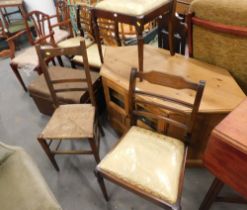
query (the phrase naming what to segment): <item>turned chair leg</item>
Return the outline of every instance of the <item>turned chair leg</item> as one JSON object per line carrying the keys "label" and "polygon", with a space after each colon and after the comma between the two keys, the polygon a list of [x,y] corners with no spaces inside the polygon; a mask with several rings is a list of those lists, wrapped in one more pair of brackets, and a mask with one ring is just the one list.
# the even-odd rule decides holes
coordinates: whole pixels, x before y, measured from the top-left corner
{"label": "turned chair leg", "polygon": [[18,66],[14,64],[10,64],[11,67],[18,80],[21,84],[25,92],[27,92],[27,90],[26,85],[25,85],[21,76],[18,70]]}
{"label": "turned chair leg", "polygon": [[54,154],[51,153],[49,146],[46,141],[46,140],[42,138],[38,138],[38,140],[45,152],[53,165],[56,170],[59,171],[59,168],[56,161],[54,157]]}
{"label": "turned chair leg", "polygon": [[224,183],[219,180],[220,179],[215,178],[203,201],[200,206],[199,210],[209,210],[211,206],[216,199],[217,196],[220,192],[224,185]]}
{"label": "turned chair leg", "polygon": [[103,177],[101,175],[97,170],[97,169],[93,172],[95,172],[95,176],[96,176],[98,182],[104,197],[106,201],[109,201],[109,199],[106,189]]}
{"label": "turned chair leg", "polygon": [[103,127],[99,121],[98,124],[98,125],[101,136],[104,137],[105,135],[105,133]]}

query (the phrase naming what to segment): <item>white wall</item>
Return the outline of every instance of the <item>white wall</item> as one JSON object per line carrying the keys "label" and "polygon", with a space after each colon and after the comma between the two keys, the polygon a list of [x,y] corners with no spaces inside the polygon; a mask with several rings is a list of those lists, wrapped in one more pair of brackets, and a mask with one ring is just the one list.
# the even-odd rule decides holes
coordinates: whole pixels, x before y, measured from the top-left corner
{"label": "white wall", "polygon": [[54,3],[54,1],[52,0],[24,0],[26,7],[28,12],[30,12],[34,10],[42,11],[43,12],[49,15],[53,15],[56,14],[56,9]]}

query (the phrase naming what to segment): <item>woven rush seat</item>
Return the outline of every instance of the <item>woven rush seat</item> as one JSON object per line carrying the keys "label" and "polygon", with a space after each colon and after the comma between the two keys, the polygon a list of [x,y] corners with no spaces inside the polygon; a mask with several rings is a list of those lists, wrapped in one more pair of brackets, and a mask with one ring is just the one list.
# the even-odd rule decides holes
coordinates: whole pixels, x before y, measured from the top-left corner
{"label": "woven rush seat", "polygon": [[167,3],[171,1],[169,0],[122,0],[120,1],[116,0],[105,0],[96,4],[96,8],[99,9],[114,12],[127,15],[138,16],[144,15],[153,11],[154,10]]}
{"label": "woven rush seat", "polygon": [[141,190],[150,193],[159,198],[173,205],[177,201],[179,186],[179,180],[181,172],[185,148],[183,143],[177,139],[156,133],[139,127],[133,126],[122,139],[118,145],[105,157],[97,167],[99,171],[105,174],[109,174],[112,176],[132,184]]}
{"label": "woven rush seat", "polygon": [[[94,45],[89,46],[87,49],[88,60],[89,64],[91,67],[100,68],[102,64],[100,58],[100,57],[98,49],[97,44],[92,44]],[[83,64],[83,60],[81,56],[75,56],[72,60],[76,62],[77,63]],[[102,49],[103,55],[104,57],[106,47],[103,45],[102,44]]]}
{"label": "woven rush seat", "polygon": [[45,128],[42,132],[40,136],[41,138],[52,139],[65,139],[88,138],[93,138],[93,132],[95,113],[95,108],[90,104],[74,104],[72,105],[63,105],[58,107],[55,111]]}

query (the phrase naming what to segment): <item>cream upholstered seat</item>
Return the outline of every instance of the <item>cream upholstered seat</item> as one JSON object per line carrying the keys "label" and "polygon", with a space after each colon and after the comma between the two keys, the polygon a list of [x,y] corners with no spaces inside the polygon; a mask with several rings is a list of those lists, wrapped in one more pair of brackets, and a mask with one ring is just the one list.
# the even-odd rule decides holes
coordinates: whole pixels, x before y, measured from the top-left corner
{"label": "cream upholstered seat", "polygon": [[122,139],[118,145],[103,159],[97,167],[98,170],[104,173],[110,174],[110,175],[127,182],[135,186],[141,190],[145,191],[173,205],[177,200],[179,186],[179,182],[185,149],[184,143],[174,138],[159,134],[139,127],[133,126]]}
{"label": "cream upholstered seat", "polygon": [[45,181],[37,167],[26,152],[20,147],[15,147],[4,144],[0,142],[0,209],[7,210],[60,210],[62,209],[56,200]]}
{"label": "cream upholstered seat", "polygon": [[70,36],[70,34],[67,30],[59,29],[59,27],[56,27],[53,29],[54,33],[54,39],[55,43],[58,43],[66,39]]}
{"label": "cream upholstered seat", "polygon": [[122,1],[116,0],[103,0],[105,1],[100,1],[100,2],[96,4],[96,8],[99,9],[114,12],[123,14],[127,15],[131,15],[136,16],[144,15],[152,11],[169,2],[171,1],[169,0],[120,0]]}
{"label": "cream upholstered seat", "polygon": [[[87,52],[89,65],[96,68],[100,68],[102,64],[100,58],[98,49],[97,44],[94,44],[92,45],[87,48]],[[83,60],[81,56],[75,56],[72,60],[78,63],[79,63],[83,64]],[[103,57],[105,52],[106,47],[103,45],[102,46],[102,47]]]}
{"label": "cream upholstered seat", "polygon": [[85,40],[85,42],[86,46],[90,46],[93,42],[89,39],[84,39],[84,38],[80,36],[75,36],[77,37],[70,38],[60,42],[59,44],[58,42],[58,47],[64,48],[67,47],[74,47],[79,46],[81,41],[84,40]]}
{"label": "cream upholstered seat", "polygon": [[67,139],[86,138],[93,138],[93,132],[95,113],[95,107],[90,104],[72,104],[70,105],[62,105],[57,108],[48,123],[45,128],[40,135],[41,138],[52,139]]}
{"label": "cream upholstered seat", "polygon": [[39,63],[38,58],[35,47],[33,46],[29,46],[31,47],[28,47],[17,54],[16,55],[11,61],[12,64],[18,65],[18,68],[21,69],[28,69],[32,70],[38,67]]}

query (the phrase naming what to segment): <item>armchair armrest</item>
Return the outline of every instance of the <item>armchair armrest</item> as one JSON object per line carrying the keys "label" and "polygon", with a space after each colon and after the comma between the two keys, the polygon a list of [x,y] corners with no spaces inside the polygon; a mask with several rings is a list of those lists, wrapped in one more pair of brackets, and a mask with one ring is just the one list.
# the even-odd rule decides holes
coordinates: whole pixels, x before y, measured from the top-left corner
{"label": "armchair armrest", "polygon": [[15,45],[14,41],[22,35],[26,33],[28,31],[24,30],[22,31],[21,31],[12,36],[7,39],[8,44],[10,49],[10,57],[12,60],[15,56]]}
{"label": "armchair armrest", "polygon": [[53,28],[59,26],[63,26],[70,25],[70,19],[67,19],[67,20],[60,22],[59,22],[50,26]]}
{"label": "armchair armrest", "polygon": [[34,45],[39,44],[48,43],[46,41],[49,37],[51,39],[50,44],[55,47],[55,43],[53,35],[54,35],[54,31],[51,31],[50,33],[34,41]]}

